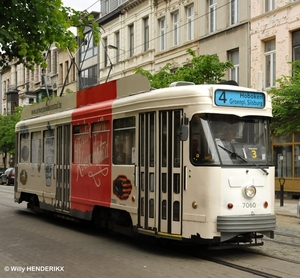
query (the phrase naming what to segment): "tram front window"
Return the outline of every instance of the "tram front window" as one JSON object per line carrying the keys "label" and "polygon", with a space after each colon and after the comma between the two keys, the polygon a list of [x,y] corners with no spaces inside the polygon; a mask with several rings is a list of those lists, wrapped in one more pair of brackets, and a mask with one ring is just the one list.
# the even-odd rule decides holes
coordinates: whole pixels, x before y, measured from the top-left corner
{"label": "tram front window", "polygon": [[[196,165],[209,164],[247,164],[268,165],[272,163],[270,138],[269,119],[261,117],[239,117],[230,115],[208,114],[199,114],[193,116],[191,123],[190,149],[191,153],[191,162]],[[195,145],[198,145],[197,152],[195,152]]]}

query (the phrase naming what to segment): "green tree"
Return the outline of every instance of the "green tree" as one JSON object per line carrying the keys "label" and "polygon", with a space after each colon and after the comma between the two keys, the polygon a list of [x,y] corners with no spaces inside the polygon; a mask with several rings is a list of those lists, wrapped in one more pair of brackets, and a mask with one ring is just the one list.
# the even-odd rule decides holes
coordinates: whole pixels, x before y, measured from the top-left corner
{"label": "green tree", "polygon": [[45,66],[45,61],[41,51],[48,50],[49,46],[55,43],[57,47],[64,50],[68,48],[73,52],[77,47],[77,43],[76,38],[69,28],[73,26],[78,28],[78,35],[83,38],[84,27],[90,26],[96,42],[99,41],[99,34],[98,25],[92,16],[84,12],[76,11],[71,8],[62,6],[61,0],[2,0],[0,12],[0,51],[1,49],[0,67],[7,66],[10,61],[17,59],[17,63],[22,63],[31,68],[34,64]]}
{"label": "green tree", "polygon": [[272,123],[272,129],[275,135],[286,135],[291,134],[296,131],[300,131],[300,71],[300,61],[296,61],[292,63],[292,76],[283,76],[275,81],[280,85],[276,88],[272,88],[269,92],[272,98],[273,114],[274,119]]}
{"label": "green tree", "polygon": [[175,67],[170,63],[166,64],[159,72],[152,74],[148,71],[141,68],[134,69],[136,73],[141,73],[148,77],[150,83],[153,88],[161,88],[169,86],[172,82],[179,81],[186,81],[193,82],[197,84],[213,84],[224,81],[225,73],[227,69],[233,68],[233,65],[231,61],[227,61],[224,63],[220,61],[218,55],[204,55],[196,56],[196,52],[188,48],[187,52],[192,56],[191,62],[189,66],[183,66],[176,69],[176,71],[172,72],[171,69]]}
{"label": "green tree", "polygon": [[15,153],[15,126],[20,119],[22,107],[17,107],[15,113],[6,115],[0,115],[0,151],[3,155],[3,163],[5,167],[7,166],[8,162],[8,155],[14,155]]}

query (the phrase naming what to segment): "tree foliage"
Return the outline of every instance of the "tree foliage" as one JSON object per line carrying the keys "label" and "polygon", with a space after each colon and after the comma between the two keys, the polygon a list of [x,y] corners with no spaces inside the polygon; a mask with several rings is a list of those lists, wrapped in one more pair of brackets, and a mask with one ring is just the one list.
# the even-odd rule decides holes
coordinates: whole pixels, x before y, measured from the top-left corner
{"label": "tree foliage", "polygon": [[292,63],[292,76],[283,76],[275,81],[278,82],[279,86],[278,88],[272,88],[269,92],[272,98],[273,114],[274,120],[272,123],[272,129],[275,135],[286,135],[291,134],[296,131],[300,131],[300,71],[300,61],[296,61]]}
{"label": "tree foliage", "polygon": [[34,64],[45,66],[45,61],[42,52],[49,49],[49,46],[55,43],[57,47],[64,50],[68,48],[72,51],[77,48],[76,38],[69,28],[73,26],[78,28],[78,34],[82,39],[85,26],[90,27],[94,35],[96,43],[99,39],[98,26],[93,17],[85,12],[76,11],[71,8],[62,6],[61,0],[2,0],[0,12],[0,48],[1,52],[0,67],[7,66],[10,61],[17,59],[17,63],[22,63],[31,68]]}
{"label": "tree foliage", "polygon": [[227,69],[233,68],[232,61],[220,62],[218,55],[203,55],[197,56],[194,50],[188,49],[187,51],[192,57],[191,61],[189,66],[182,66],[173,71],[171,70],[175,67],[170,63],[166,64],[159,72],[152,74],[148,71],[141,68],[137,68],[134,72],[144,74],[149,79],[151,86],[155,88],[159,88],[168,87],[172,82],[179,81],[186,81],[193,82],[197,84],[213,84],[224,81],[225,73]]}
{"label": "tree foliage", "polygon": [[20,119],[22,107],[17,107],[15,113],[6,115],[0,115],[0,151],[3,155],[3,157],[5,161],[3,161],[5,166],[6,166],[7,160],[7,154],[14,155],[15,151],[15,126]]}

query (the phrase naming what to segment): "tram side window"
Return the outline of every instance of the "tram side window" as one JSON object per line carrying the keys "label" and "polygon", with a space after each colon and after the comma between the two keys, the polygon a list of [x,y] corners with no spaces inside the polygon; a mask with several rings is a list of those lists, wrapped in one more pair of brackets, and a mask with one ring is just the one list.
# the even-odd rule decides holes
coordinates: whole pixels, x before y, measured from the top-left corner
{"label": "tram side window", "polygon": [[130,117],[114,120],[113,125],[113,163],[118,165],[123,164],[129,165],[135,163],[135,117]]}
{"label": "tram side window", "polygon": [[208,149],[203,129],[201,123],[200,118],[196,116],[192,117],[191,126],[190,147],[190,158],[192,163],[195,164],[200,164],[204,163],[204,158],[206,153],[208,153]]}
{"label": "tram side window", "polygon": [[108,164],[109,162],[109,146],[110,122],[108,121],[100,121],[102,122],[94,123],[92,126],[92,162],[93,164],[97,164],[101,163],[104,164]]}
{"label": "tram side window", "polygon": [[37,164],[41,164],[42,154],[42,143],[41,132],[34,132],[32,133],[31,134],[31,155],[30,153],[31,159],[31,163]]}
{"label": "tram side window", "polygon": [[22,132],[21,130],[20,139],[20,154],[19,161],[22,163],[29,162],[29,154],[30,146],[29,133],[25,131],[26,132]]}
{"label": "tram side window", "polygon": [[190,161],[195,165],[199,165],[218,164],[220,163],[215,146],[209,125],[207,119],[206,115],[198,114],[199,115],[194,115],[191,121],[190,128]]}
{"label": "tram side window", "polygon": [[54,154],[55,150],[53,149],[55,148],[54,141],[55,143],[54,136],[54,131],[53,129],[49,129],[51,130],[44,131],[44,153],[43,162],[46,164],[54,164]]}
{"label": "tram side window", "polygon": [[74,163],[89,164],[90,162],[90,147],[89,132],[89,128],[87,124],[83,124],[85,125],[79,125],[74,127],[73,130],[73,150],[74,158],[73,156]]}

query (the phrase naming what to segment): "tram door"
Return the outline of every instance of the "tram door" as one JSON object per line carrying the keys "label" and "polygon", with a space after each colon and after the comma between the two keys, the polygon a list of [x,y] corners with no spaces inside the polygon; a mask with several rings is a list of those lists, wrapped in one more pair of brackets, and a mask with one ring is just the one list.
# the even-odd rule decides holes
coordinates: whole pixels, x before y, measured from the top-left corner
{"label": "tram door", "polygon": [[145,113],[141,113],[139,119],[139,172],[139,226],[144,229],[170,234],[181,234],[182,212],[182,185],[181,181],[182,171],[182,143],[179,137],[180,122],[182,114],[182,110],[165,111]]}
{"label": "tram door", "polygon": [[63,125],[57,127],[56,132],[56,157],[55,172],[56,178],[55,176],[56,182],[56,210],[62,212],[68,213],[70,209],[70,204],[69,200],[70,194],[70,151],[71,146],[70,141],[71,143],[70,132],[70,125]]}

